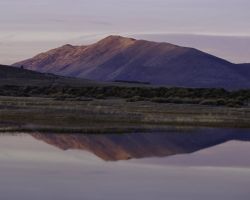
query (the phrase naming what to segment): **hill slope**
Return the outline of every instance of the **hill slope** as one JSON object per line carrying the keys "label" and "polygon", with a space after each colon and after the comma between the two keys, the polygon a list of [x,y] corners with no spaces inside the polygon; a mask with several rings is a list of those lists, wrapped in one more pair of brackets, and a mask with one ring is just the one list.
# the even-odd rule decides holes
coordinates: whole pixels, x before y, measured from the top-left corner
{"label": "hill slope", "polygon": [[93,85],[97,84],[96,82],[87,80],[79,79],[64,77],[56,75],[46,73],[46,74],[29,70],[17,68],[9,66],[4,65],[0,65],[0,86],[3,85],[27,86],[44,86],[59,85],[63,85],[80,86]]}
{"label": "hill slope", "polygon": [[122,80],[131,81],[150,82],[151,84],[160,85],[188,87],[221,87],[229,89],[250,88],[250,67],[247,65],[237,65],[195,49],[191,48],[182,47],[167,43],[159,43],[116,36],[110,36],[94,44],[87,46],[78,46],[66,45],[38,55],[33,58],[14,64],[16,66],[24,65],[25,68],[48,73],[52,73],[60,75],[77,77],[101,81],[109,81]]}

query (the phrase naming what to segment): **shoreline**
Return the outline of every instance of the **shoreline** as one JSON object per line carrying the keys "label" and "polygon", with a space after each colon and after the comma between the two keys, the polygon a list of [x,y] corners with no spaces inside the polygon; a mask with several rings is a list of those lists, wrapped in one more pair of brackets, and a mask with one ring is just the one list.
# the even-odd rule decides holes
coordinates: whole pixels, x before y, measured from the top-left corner
{"label": "shoreline", "polygon": [[127,102],[123,99],[118,99],[94,100],[89,102],[77,101],[56,101],[51,98],[27,97],[0,97],[0,132],[19,132],[23,131],[30,132],[32,131],[65,133],[68,132],[91,133],[102,133],[115,132],[120,133],[138,131],[145,131],[153,129],[163,129],[168,126],[198,127],[231,128],[250,128],[250,107],[235,108],[231,108],[219,106],[216,107],[184,104],[161,104],[150,102]]}

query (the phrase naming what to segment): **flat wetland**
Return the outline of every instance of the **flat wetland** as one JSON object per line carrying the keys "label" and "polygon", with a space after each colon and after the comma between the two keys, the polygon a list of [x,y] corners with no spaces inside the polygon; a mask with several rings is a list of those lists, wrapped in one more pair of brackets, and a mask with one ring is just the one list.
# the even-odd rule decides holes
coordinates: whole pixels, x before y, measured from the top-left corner
{"label": "flat wetland", "polygon": [[250,128],[250,107],[238,107],[234,108],[221,106],[212,106],[184,104],[157,103],[145,101],[128,102],[124,99],[119,98],[95,99],[81,101],[73,99],[55,100],[55,98],[29,97],[6,97],[2,96],[0,99],[0,131],[3,132],[33,131],[67,133],[75,132],[84,133],[111,133],[109,132],[120,133],[134,131],[141,131],[154,129],[163,130],[169,125],[182,126],[198,126],[221,127],[244,128]]}

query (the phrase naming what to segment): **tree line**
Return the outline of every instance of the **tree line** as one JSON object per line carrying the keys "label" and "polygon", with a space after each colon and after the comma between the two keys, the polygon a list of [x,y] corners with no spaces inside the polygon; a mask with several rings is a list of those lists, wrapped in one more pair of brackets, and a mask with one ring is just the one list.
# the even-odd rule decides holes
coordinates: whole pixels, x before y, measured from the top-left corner
{"label": "tree line", "polygon": [[121,98],[125,99],[129,102],[144,101],[149,101],[159,103],[167,103],[190,104],[212,105],[217,106],[248,106],[250,99],[250,90],[228,91],[224,89],[210,88],[173,88],[161,87],[157,88],[153,87],[132,87],[110,86],[96,86],[82,87],[60,86],[50,86],[46,87],[32,86],[16,86],[6,85],[0,87],[0,96],[13,96],[30,97],[34,96],[41,97],[51,97],[57,100],[82,100],[116,98]]}

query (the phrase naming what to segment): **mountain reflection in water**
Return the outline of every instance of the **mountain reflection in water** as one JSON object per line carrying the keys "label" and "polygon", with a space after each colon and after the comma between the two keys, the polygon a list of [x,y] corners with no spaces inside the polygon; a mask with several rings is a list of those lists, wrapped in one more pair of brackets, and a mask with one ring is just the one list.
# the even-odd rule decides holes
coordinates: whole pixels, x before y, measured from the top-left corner
{"label": "mountain reflection in water", "polygon": [[250,130],[224,129],[207,129],[183,130],[179,130],[163,132],[139,133],[121,134],[56,134],[34,133],[31,135],[35,138],[57,147],[63,150],[75,149],[89,151],[105,161],[113,161],[154,157],[165,157],[180,154],[185,154],[190,153],[224,143],[233,140],[246,141],[250,141]]}

